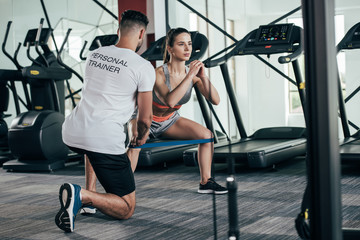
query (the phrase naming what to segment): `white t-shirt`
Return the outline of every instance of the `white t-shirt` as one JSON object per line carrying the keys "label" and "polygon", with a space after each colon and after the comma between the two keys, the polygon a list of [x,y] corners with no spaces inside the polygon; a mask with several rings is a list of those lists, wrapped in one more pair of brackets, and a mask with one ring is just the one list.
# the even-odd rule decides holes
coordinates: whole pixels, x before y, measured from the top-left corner
{"label": "white t-shirt", "polygon": [[84,85],[82,89],[82,98],[77,106],[65,120],[62,129],[62,134],[64,143],[72,147],[83,149],[90,151],[109,154],[121,154],[125,153],[125,144],[126,135],[124,131],[124,126],[130,118],[136,107],[136,92],[143,92],[152,91],[155,81],[155,71],[151,63],[129,49],[113,46],[102,47],[90,53],[86,62]]}

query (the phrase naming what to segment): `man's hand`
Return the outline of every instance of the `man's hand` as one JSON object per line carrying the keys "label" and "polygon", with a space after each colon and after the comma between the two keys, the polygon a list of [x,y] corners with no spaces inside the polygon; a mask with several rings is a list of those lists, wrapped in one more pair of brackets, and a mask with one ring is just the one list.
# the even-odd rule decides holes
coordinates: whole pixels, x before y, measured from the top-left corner
{"label": "man's hand", "polygon": [[138,136],[137,127],[137,120],[135,119],[131,119],[129,123],[128,130],[129,128],[130,141],[130,145],[135,146],[136,146],[136,141]]}
{"label": "man's hand", "polygon": [[145,124],[141,123],[143,122],[138,122],[137,125],[137,133],[138,131],[137,137],[135,141],[136,141],[136,146],[140,146],[146,143],[149,133],[149,127]]}
{"label": "man's hand", "polygon": [[150,91],[148,92],[139,92],[137,96],[138,109],[137,128],[137,137],[135,141],[136,142],[136,146],[140,146],[144,144],[145,144],[149,134],[149,130],[151,125],[152,119],[152,92]]}

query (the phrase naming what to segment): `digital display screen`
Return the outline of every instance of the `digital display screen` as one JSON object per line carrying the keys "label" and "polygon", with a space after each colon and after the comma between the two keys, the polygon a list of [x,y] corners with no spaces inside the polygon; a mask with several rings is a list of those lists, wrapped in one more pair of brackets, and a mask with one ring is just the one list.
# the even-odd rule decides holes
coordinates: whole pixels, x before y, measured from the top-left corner
{"label": "digital display screen", "polygon": [[[25,38],[24,42],[24,46],[28,45],[26,44],[29,43],[31,47],[35,45],[36,36],[37,36],[38,29],[32,29],[30,30],[29,30]],[[41,31],[40,37],[39,40],[39,45],[46,45],[48,41],[51,34],[51,29],[47,28],[43,28]]]}
{"label": "digital display screen", "polygon": [[259,27],[256,38],[255,43],[255,44],[262,45],[272,44],[283,43],[288,43],[290,40],[293,24],[278,24],[274,25],[264,25]]}

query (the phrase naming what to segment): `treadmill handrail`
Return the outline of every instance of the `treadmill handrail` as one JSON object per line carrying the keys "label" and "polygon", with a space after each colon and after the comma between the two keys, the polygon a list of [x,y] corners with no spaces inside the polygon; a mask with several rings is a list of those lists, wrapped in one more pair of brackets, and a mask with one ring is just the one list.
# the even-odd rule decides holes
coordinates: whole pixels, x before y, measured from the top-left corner
{"label": "treadmill handrail", "polygon": [[344,49],[351,49],[348,44],[349,40],[350,41],[356,30],[360,25],[360,22],[356,24],[351,28],[350,28],[343,38],[338,44],[336,48],[338,52]]}
{"label": "treadmill handrail", "polygon": [[289,63],[294,61],[300,57],[302,55],[303,51],[303,46],[304,45],[300,44],[300,47],[292,53],[286,56],[281,56],[278,58],[278,62],[281,64]]}
{"label": "treadmill handrail", "polygon": [[224,64],[229,59],[234,56],[238,53],[240,48],[244,48],[247,42],[253,33],[257,31],[259,29],[255,29],[247,34],[243,39],[239,40],[231,51],[227,53],[223,56],[219,58],[212,60],[209,58],[203,61],[205,67],[210,68]]}

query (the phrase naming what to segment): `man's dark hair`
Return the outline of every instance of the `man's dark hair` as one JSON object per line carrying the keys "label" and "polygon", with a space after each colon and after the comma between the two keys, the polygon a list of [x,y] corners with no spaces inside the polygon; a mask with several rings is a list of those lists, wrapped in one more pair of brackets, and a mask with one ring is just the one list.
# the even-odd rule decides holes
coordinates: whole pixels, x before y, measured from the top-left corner
{"label": "man's dark hair", "polygon": [[142,13],[138,11],[132,10],[127,10],[122,13],[121,18],[120,25],[120,29],[124,29],[133,27],[135,23],[136,24],[137,24],[145,28],[146,28],[149,22],[147,16]]}

